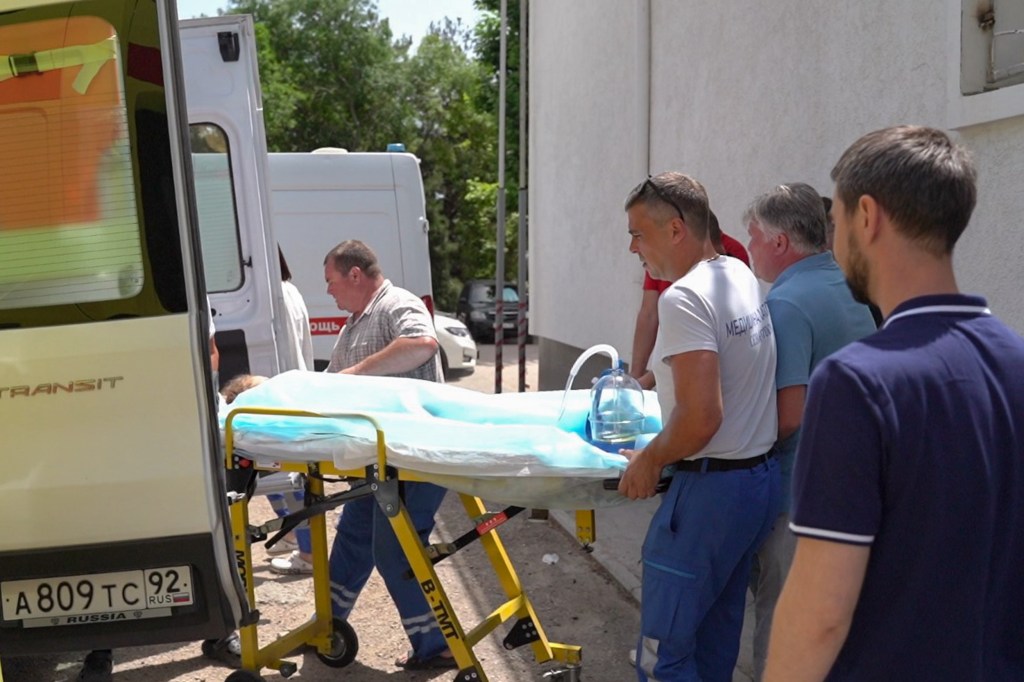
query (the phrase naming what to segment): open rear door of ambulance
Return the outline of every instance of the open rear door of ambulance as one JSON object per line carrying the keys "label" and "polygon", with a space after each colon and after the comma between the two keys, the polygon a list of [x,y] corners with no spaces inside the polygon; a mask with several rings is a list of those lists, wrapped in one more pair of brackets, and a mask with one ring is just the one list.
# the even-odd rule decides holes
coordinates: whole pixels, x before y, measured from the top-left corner
{"label": "open rear door of ambulance", "polygon": [[[284,306],[277,245],[271,229],[266,176],[267,154],[253,18],[245,14],[180,21],[179,30],[190,125],[193,171],[206,280],[215,319],[220,360],[219,374],[222,385],[240,373],[270,376],[295,367],[295,359],[301,351],[290,347],[290,318]],[[322,270],[322,258],[312,262],[298,262],[297,254],[287,255],[295,268]]]}
{"label": "open rear door of ambulance", "polygon": [[80,2],[4,0],[0,23],[0,449],[3,473],[0,477],[0,656],[91,649],[220,637],[250,617],[232,551],[217,425],[207,306],[199,254],[178,41],[173,0],[111,0]]}

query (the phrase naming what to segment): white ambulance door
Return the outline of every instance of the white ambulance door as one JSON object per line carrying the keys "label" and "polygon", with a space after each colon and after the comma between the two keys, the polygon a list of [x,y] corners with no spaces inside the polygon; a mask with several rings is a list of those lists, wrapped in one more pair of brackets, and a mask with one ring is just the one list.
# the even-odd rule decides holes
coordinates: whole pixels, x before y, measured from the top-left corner
{"label": "white ambulance door", "polygon": [[270,222],[266,186],[266,144],[252,16],[233,15],[180,22],[196,194],[204,267],[221,356],[221,383],[243,372],[271,376],[282,367],[277,340],[287,338],[277,331],[284,321],[279,260]]}

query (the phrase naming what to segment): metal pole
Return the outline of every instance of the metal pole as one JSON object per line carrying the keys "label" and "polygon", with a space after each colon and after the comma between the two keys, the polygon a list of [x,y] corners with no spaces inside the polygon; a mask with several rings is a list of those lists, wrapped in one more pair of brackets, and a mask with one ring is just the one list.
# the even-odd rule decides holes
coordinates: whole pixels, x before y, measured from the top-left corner
{"label": "metal pole", "polygon": [[506,105],[507,39],[507,0],[500,0],[500,49],[499,72],[499,98],[498,183],[496,241],[495,322],[494,334],[495,356],[495,393],[502,393],[502,355],[504,312],[503,294],[505,275],[504,259],[505,255],[505,218],[506,208],[505,203]]}
{"label": "metal pole", "polygon": [[528,0],[520,0],[520,19],[519,40],[520,44],[519,79],[519,129],[518,232],[518,289],[519,296],[517,322],[518,338],[519,371],[518,392],[526,391],[526,344],[528,335],[526,314],[527,306],[527,248],[528,232],[527,155],[528,115],[527,96],[528,22]]}

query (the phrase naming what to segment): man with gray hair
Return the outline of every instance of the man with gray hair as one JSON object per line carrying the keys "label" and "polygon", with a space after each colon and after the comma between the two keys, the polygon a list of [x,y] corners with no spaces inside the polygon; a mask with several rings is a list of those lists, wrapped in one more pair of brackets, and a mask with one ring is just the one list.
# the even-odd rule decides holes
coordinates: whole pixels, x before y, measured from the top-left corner
{"label": "man with gray hair", "polygon": [[778,186],[754,199],[743,216],[750,236],[749,247],[755,275],[773,285],[766,299],[774,327],[777,351],[776,378],[778,421],[776,452],[782,475],[783,506],[772,531],[754,557],[750,585],[755,604],[754,663],[755,680],[760,681],[764,672],[773,612],[790,566],[796,542],[788,527],[791,477],[810,374],[822,359],[849,343],[876,331],[868,307],[854,300],[842,274],[827,246],[827,220],[820,195],[810,185],[796,183]]}

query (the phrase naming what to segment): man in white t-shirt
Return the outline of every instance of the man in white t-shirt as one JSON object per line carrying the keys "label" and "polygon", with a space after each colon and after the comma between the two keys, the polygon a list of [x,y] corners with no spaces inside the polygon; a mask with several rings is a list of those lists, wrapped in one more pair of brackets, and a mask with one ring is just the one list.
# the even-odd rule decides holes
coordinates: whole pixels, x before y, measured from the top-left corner
{"label": "man in white t-shirt", "polygon": [[664,430],[641,451],[622,451],[630,460],[618,490],[630,499],[651,498],[666,466],[675,467],[671,484],[651,522],[642,551],[643,567],[640,637],[637,660],[638,680],[731,680],[737,655],[752,554],[770,530],[780,502],[779,464],[771,457],[777,429],[775,380],[776,351],[770,317],[754,275],[741,261],[717,255],[708,236],[709,205],[705,189],[695,179],[680,173],[662,173],[637,186],[626,199],[631,252],[638,254],[650,276],[674,282],[659,298],[659,329],[651,362],[663,415]]}

